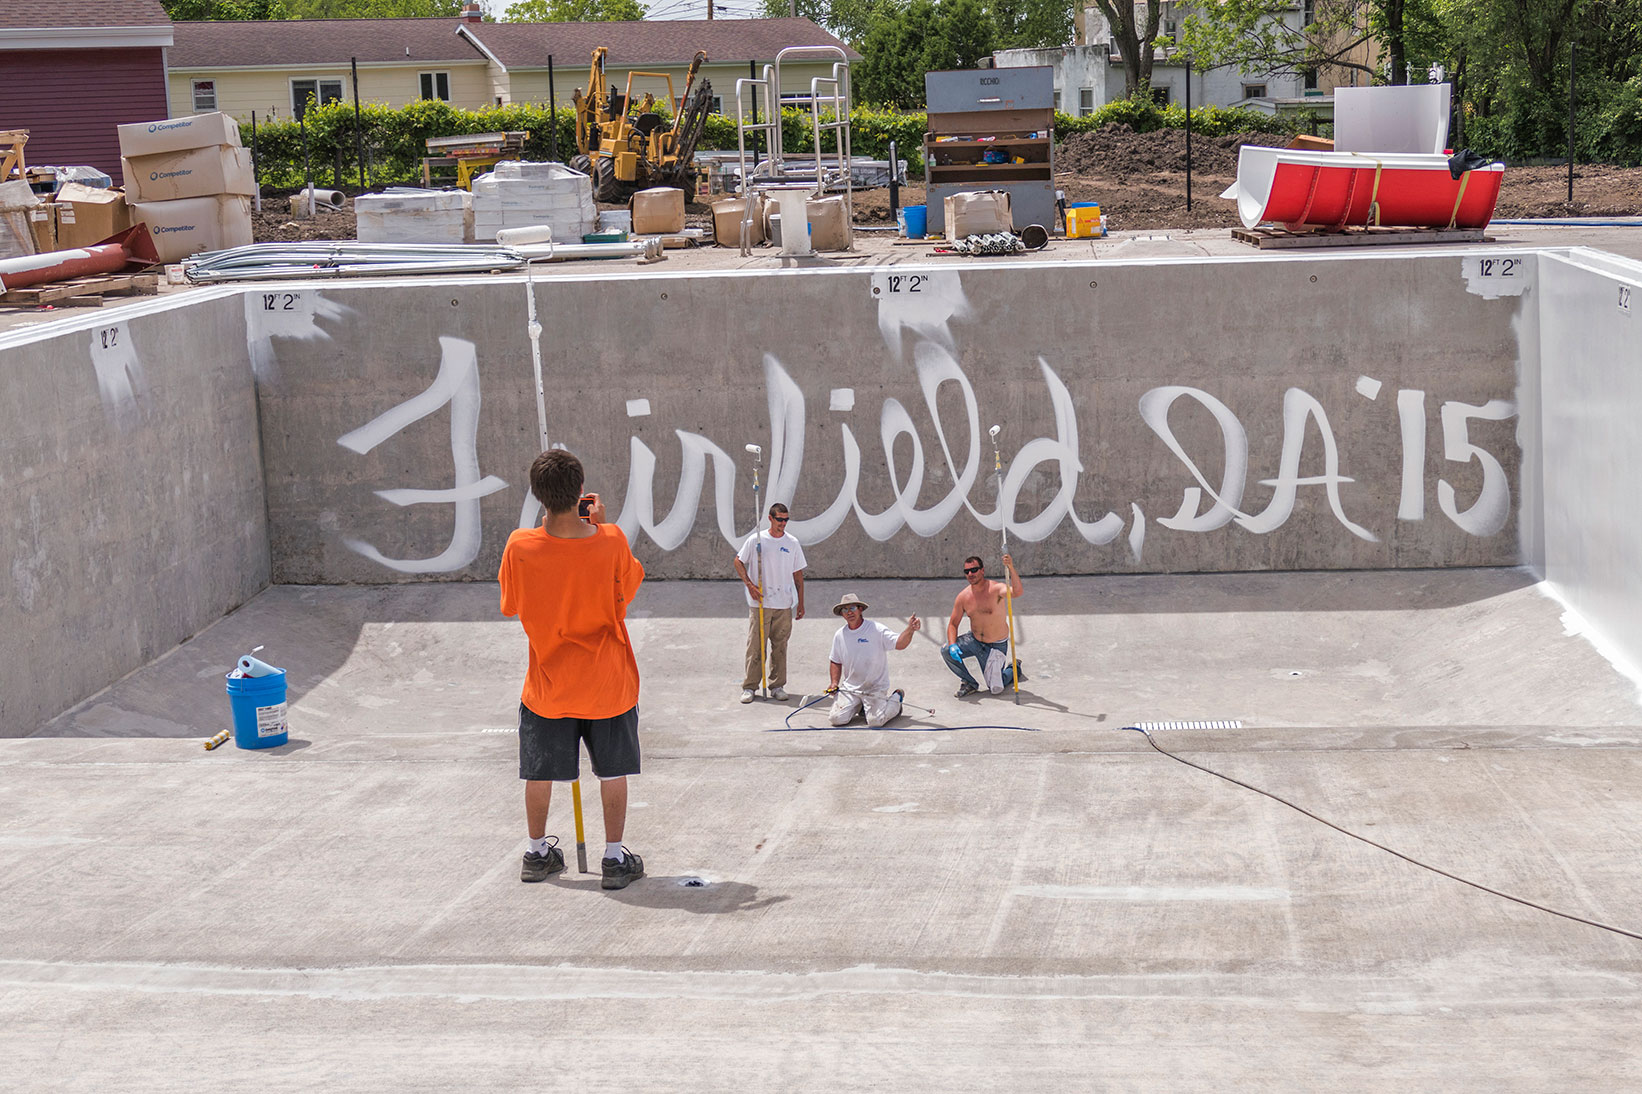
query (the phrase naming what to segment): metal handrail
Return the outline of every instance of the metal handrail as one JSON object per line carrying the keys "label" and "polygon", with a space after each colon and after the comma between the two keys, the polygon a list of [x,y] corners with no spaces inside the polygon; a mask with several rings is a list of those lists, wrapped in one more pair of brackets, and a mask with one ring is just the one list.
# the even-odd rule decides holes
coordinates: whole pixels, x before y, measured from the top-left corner
{"label": "metal handrail", "polygon": [[[744,207],[740,233],[741,255],[748,257],[756,191],[810,180],[789,169],[782,138],[781,110],[784,106],[807,107],[811,113],[811,126],[814,145],[814,193],[819,198],[841,182],[843,190],[846,225],[853,221],[852,163],[849,114],[851,95],[848,54],[839,46],[792,46],[779,51],[773,64],[765,64],[762,79],[738,78],[736,89],[739,166]],[[832,76],[812,77],[809,95],[782,96],[781,64],[833,58]],[[764,88],[768,121],[759,122],[756,113],[748,123],[744,91]],[[768,134],[765,162],[748,164],[745,135],[762,131]],[[826,129],[834,132],[837,168],[826,167],[820,134]],[[832,121],[822,121],[823,106],[833,109]]]}

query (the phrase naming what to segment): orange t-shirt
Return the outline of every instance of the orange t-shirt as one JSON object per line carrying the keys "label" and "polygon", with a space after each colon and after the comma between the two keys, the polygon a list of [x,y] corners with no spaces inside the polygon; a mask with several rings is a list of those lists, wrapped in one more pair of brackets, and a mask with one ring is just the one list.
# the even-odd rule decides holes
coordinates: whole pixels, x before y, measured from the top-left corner
{"label": "orange t-shirt", "polygon": [[499,572],[501,613],[519,618],[529,640],[529,666],[521,697],[525,706],[542,718],[608,718],[624,713],[637,704],[640,679],[625,623],[625,612],[644,578],[643,566],[631,553],[624,533],[614,524],[600,524],[596,535],[578,539],[553,538],[541,527],[516,530],[509,536]]}

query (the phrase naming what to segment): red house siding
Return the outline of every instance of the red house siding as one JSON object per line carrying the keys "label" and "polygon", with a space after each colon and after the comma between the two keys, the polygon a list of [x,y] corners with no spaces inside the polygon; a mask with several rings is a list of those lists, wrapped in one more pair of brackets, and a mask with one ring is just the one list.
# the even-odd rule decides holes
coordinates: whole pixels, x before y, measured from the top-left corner
{"label": "red house siding", "polygon": [[30,165],[91,165],[109,174],[118,184],[121,176],[116,125],[167,117],[165,63],[161,47],[120,49],[0,51],[0,129],[28,129],[31,136],[24,152]]}

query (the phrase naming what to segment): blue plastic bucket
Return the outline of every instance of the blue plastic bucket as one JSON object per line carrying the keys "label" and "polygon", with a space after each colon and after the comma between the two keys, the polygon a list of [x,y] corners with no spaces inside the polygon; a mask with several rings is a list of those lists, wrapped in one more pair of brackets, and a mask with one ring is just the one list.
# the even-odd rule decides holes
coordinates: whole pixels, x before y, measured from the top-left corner
{"label": "blue plastic bucket", "polygon": [[228,677],[226,683],[233,716],[235,745],[242,749],[261,749],[286,745],[288,738],[286,674],[282,668],[272,674],[260,677]]}
{"label": "blue plastic bucket", "polygon": [[927,207],[923,205],[909,205],[902,208],[902,218],[904,222],[906,237],[910,239],[922,239],[927,233]]}

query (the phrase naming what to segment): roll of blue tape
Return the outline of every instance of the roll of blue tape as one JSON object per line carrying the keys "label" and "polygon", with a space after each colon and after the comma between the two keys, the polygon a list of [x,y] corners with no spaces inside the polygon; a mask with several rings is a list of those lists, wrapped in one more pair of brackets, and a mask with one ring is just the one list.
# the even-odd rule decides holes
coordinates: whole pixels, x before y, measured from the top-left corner
{"label": "roll of blue tape", "polygon": [[281,669],[271,666],[253,657],[248,655],[241,658],[238,663],[239,670],[247,677],[263,677],[279,673]]}

